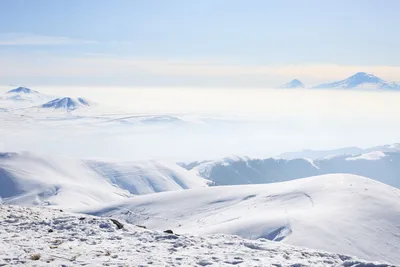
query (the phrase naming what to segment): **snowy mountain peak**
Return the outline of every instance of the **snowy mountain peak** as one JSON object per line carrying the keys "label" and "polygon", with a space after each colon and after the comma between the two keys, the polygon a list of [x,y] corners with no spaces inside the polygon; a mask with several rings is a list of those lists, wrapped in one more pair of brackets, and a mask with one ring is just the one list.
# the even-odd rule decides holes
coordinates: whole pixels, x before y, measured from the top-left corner
{"label": "snowy mountain peak", "polygon": [[351,82],[358,83],[363,83],[367,82],[376,83],[380,83],[384,82],[382,79],[372,74],[364,72],[359,72],[349,77],[347,80]]}
{"label": "snowy mountain peak", "polygon": [[86,107],[90,106],[90,105],[88,101],[84,99],[79,97],[75,99],[73,98],[67,97],[63,97],[65,98],[57,98],[50,101],[40,106],[43,108],[66,109],[64,110],[70,111],[74,110],[80,107]]}
{"label": "snowy mountain peak", "polygon": [[286,84],[280,87],[283,88],[304,88],[305,86],[301,81],[297,79],[293,79],[293,80]]}
{"label": "snowy mountain peak", "polygon": [[33,94],[39,93],[38,92],[29,88],[23,87],[19,87],[14,89],[13,89],[7,92],[8,93],[10,94],[15,93]]}
{"label": "snowy mountain peak", "polygon": [[335,82],[322,84],[313,88],[335,88],[350,89],[354,88],[363,89],[400,89],[400,85],[392,82],[388,82],[372,74],[364,72],[359,72],[343,80]]}

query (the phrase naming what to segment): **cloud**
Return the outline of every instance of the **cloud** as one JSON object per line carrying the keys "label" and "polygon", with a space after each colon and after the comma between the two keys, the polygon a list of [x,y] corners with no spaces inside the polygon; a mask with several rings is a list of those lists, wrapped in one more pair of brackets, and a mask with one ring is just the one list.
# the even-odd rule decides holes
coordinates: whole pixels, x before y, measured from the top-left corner
{"label": "cloud", "polygon": [[188,85],[195,83],[202,85],[250,86],[254,87],[277,86],[295,78],[302,80],[309,86],[333,80],[343,79],[359,71],[370,72],[389,81],[400,81],[400,66],[371,66],[349,65],[321,64],[287,65],[255,65],[235,63],[215,59],[189,60],[154,59],[142,58],[124,57],[101,54],[88,54],[78,57],[71,57],[43,54],[14,54],[0,53],[0,78],[14,77],[12,79],[25,78],[35,78],[44,80],[57,77],[61,77],[71,80],[77,80],[91,82],[109,80],[107,81],[125,82],[130,85],[134,85],[139,79],[142,83],[159,85],[165,83]]}
{"label": "cloud", "polygon": [[31,34],[11,33],[7,33],[5,34],[0,34],[0,46],[19,46],[42,45],[64,45],[87,44],[91,44],[98,43],[95,41],[75,39],[67,37],[52,36],[38,35]]}

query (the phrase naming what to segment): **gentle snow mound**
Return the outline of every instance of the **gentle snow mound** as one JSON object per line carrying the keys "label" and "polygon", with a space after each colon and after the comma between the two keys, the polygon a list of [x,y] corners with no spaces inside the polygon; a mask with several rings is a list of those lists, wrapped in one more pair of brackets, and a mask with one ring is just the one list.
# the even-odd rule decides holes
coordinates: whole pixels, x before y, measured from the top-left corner
{"label": "gentle snow mound", "polygon": [[96,215],[113,216],[125,219],[130,222],[158,229],[172,229],[180,232],[204,234],[218,233],[233,234],[252,239],[263,238],[280,241],[291,244],[341,253],[346,253],[370,260],[383,260],[400,264],[400,237],[397,233],[400,228],[400,190],[360,176],[341,174],[333,174],[308,178],[287,182],[262,185],[223,186],[201,189],[169,192],[137,197],[115,204],[92,210],[87,212]]}

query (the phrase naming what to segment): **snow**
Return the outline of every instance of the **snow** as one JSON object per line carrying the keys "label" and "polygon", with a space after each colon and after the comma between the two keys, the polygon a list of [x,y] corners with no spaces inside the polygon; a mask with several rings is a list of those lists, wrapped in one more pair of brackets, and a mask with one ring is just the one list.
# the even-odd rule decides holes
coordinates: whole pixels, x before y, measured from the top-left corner
{"label": "snow", "polygon": [[375,152],[371,152],[359,155],[360,156],[346,158],[346,160],[378,160],[384,157],[386,157],[386,154],[384,152],[380,151],[373,151]]}
{"label": "snow", "polygon": [[201,236],[167,234],[162,232],[143,229],[134,225],[124,224],[123,229],[117,229],[110,219],[78,214],[68,213],[53,209],[0,205],[0,266],[235,266],[309,266],[384,267],[393,265],[376,262],[366,262],[350,256],[334,253],[290,246],[266,240],[246,240],[236,236],[222,234]]}
{"label": "snow", "polygon": [[287,182],[262,185],[247,185],[214,187],[161,193],[136,197],[123,201],[83,211],[93,215],[110,216],[124,219],[131,223],[143,225],[153,229],[170,229],[182,233],[195,233],[199,235],[220,233],[237,235],[250,239],[262,238],[284,242],[288,244],[340,253],[345,253],[369,260],[380,260],[400,264],[400,236],[398,235],[400,227],[400,190],[363,177],[346,174],[333,174],[313,177]]}
{"label": "snow", "polygon": [[20,154],[12,153],[0,153],[0,196],[5,203],[28,205],[52,205],[70,208],[84,207],[97,204],[103,204],[123,199],[135,195],[166,191],[188,189],[192,188],[207,187],[210,182],[205,179],[194,174],[174,163],[154,161],[122,162],[71,159],[54,155],[50,156],[27,153]]}

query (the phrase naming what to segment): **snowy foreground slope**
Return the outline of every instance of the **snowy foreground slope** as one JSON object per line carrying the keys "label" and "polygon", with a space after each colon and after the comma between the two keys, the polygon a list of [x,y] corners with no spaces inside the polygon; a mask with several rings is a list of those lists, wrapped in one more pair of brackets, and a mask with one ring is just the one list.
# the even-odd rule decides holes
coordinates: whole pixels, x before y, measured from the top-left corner
{"label": "snowy foreground slope", "polygon": [[144,225],[156,229],[172,229],[180,233],[211,234],[217,233],[232,234],[251,239],[263,238],[293,245],[325,250],[337,253],[344,253],[370,260],[380,260],[400,264],[400,203],[400,190],[369,179],[353,175],[334,174],[301,179],[289,182],[260,185],[225,186],[161,193],[137,197],[87,212],[93,215],[111,216],[124,219],[131,223]]}
{"label": "snowy foreground slope", "polygon": [[146,230],[133,225],[125,224],[122,229],[118,229],[112,221],[106,218],[100,218],[86,215],[63,212],[53,209],[0,205],[0,266],[264,266],[310,266],[383,267],[392,265],[381,263],[365,262],[349,256],[321,251],[295,247],[265,240],[246,240],[236,236],[224,235],[197,236],[169,234],[163,232]]}
{"label": "snowy foreground slope", "polygon": [[99,204],[103,204],[127,198],[137,194],[144,194],[165,191],[203,187],[207,186],[208,181],[175,164],[148,161],[144,162],[123,162],[119,163],[107,161],[86,161],[54,156],[39,156],[29,153],[0,153],[0,200],[6,203],[24,205],[53,205],[65,208],[76,208]]}

